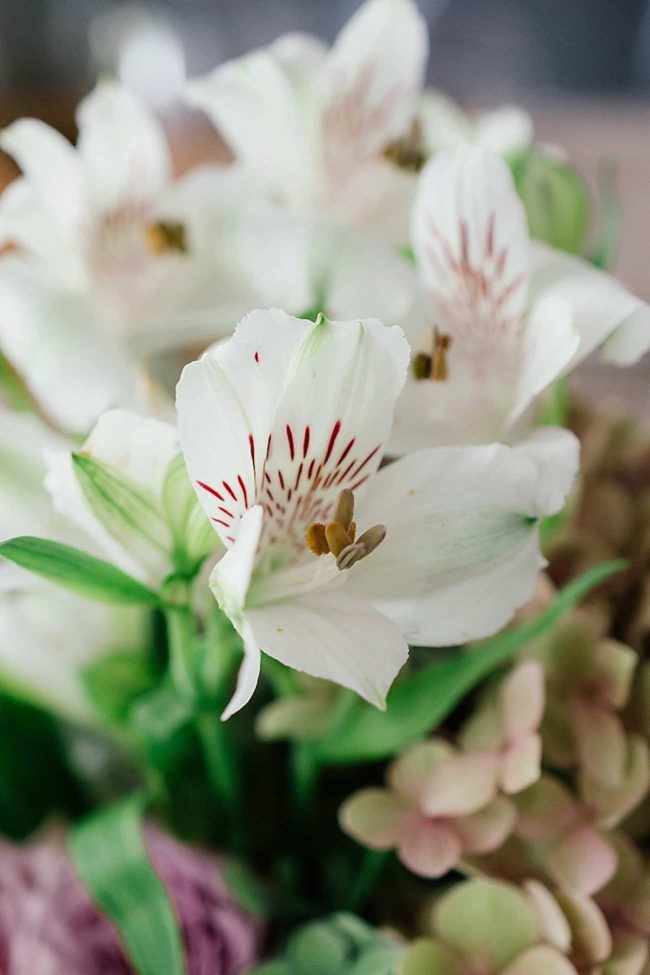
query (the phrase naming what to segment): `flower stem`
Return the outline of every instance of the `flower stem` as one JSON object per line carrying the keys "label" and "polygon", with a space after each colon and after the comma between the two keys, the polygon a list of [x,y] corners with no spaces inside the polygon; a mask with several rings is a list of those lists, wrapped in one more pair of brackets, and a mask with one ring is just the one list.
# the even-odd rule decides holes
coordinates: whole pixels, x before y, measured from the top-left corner
{"label": "flower stem", "polygon": [[235,755],[229,730],[214,711],[202,711],[196,715],[195,724],[201,745],[206,769],[213,790],[235,822],[241,810],[241,785]]}
{"label": "flower stem", "polygon": [[167,628],[169,655],[169,667],[172,680],[179,695],[185,699],[195,697],[195,683],[192,665],[194,648],[195,630],[193,617],[189,606],[183,605],[167,604],[164,610]]}

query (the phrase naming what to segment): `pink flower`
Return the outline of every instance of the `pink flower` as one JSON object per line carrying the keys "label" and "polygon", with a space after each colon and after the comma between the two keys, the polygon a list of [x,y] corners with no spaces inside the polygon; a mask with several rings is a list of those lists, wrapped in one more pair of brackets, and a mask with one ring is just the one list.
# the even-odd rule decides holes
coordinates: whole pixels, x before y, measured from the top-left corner
{"label": "pink flower", "polygon": [[339,815],[342,828],[360,842],[374,849],[396,849],[400,861],[414,873],[426,877],[440,877],[454,867],[465,854],[482,854],[495,849],[503,842],[513,826],[515,813],[511,801],[496,795],[498,766],[492,753],[464,753],[438,738],[409,747],[387,772],[387,789],[369,788],[356,793],[343,804]]}
{"label": "pink flower", "polygon": [[[0,971],[5,975],[129,975],[132,971],[114,926],[98,909],[75,875],[59,838],[51,835],[44,840],[23,848],[4,843],[0,847]],[[257,923],[234,903],[221,876],[217,862],[209,854],[181,844],[154,826],[148,825],[145,830],[146,843],[154,866],[169,893],[183,933],[188,975],[241,975],[255,960],[259,932]]]}

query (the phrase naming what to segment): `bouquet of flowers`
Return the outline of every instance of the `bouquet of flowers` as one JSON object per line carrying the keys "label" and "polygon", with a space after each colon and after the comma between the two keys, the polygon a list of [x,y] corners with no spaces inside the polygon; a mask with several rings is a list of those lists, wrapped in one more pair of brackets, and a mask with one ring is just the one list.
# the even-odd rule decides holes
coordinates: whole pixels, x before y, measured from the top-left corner
{"label": "bouquet of flowers", "polygon": [[617,232],[611,199],[596,201],[560,150],[537,145],[528,115],[510,106],[472,118],[424,84],[428,31],[413,0],[365,0],[329,50],[312,36],[289,34],[188,84],[187,101],[207,114],[233,151],[230,165],[204,164],[176,179],[161,122],[123,85],[105,80],[79,105],[76,146],[37,119],[20,119],[1,132],[0,145],[23,170],[0,198],[0,825],[0,973],[18,975],[639,975],[650,972],[650,865],[643,850],[650,832],[650,439],[626,419],[591,413],[568,396],[567,376],[589,353],[626,367],[650,348],[650,308],[608,274]]}

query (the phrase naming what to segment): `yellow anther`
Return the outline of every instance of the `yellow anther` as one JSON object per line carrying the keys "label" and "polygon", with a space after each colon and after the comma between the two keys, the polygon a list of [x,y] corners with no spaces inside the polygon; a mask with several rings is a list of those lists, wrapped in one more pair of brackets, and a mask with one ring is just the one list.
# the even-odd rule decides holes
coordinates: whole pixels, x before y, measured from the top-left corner
{"label": "yellow anther", "polygon": [[148,225],[145,229],[147,244],[150,251],[157,256],[173,251],[180,253],[187,253],[187,238],[185,225],[181,222],[160,220]]}
{"label": "yellow anther", "polygon": [[451,336],[434,328],[433,333],[431,354],[419,353],[413,359],[412,370],[416,380],[427,379],[437,381],[446,381],[448,376],[447,352],[451,344]]}
{"label": "yellow anther", "polygon": [[352,519],[354,512],[354,499],[352,491],[345,489],[338,497],[332,522],[326,524],[313,523],[308,526],[305,533],[305,540],[308,547],[315,555],[333,554],[337,561],[337,566],[340,570],[349,568],[356,562],[372,552],[384,539],[386,532],[385,526],[378,525],[366,530],[355,542],[356,524]]}

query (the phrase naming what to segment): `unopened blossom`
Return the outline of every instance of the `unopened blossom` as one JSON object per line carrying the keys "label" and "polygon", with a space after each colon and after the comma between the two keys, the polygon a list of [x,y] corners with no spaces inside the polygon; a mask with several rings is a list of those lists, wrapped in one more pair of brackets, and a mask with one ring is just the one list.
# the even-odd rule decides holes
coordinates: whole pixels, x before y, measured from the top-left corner
{"label": "unopened blossom", "polygon": [[178,387],[177,404],[182,450],[196,494],[227,550],[213,570],[210,584],[215,597],[244,639],[245,659],[229,714],[246,704],[256,685],[263,651],[288,666],[351,688],[379,707],[407,655],[407,642],[423,645],[453,645],[499,629],[533,590],[541,563],[535,521],[553,509],[570,486],[561,470],[552,504],[529,455],[501,445],[424,451],[378,470],[392,423],[394,405],[405,378],[409,352],[403,333],[376,320],[341,322],[297,320],[279,311],[256,311],[241,322],[233,337],[185,368]]}
{"label": "unopened blossom", "polygon": [[[128,975],[133,970],[112,921],[103,915],[79,881],[58,838],[51,837],[23,849],[4,843],[0,848],[0,961],[5,975],[24,975],[28,972],[73,975]],[[258,923],[235,904],[226,887],[216,860],[204,852],[182,845],[152,825],[145,828],[145,840],[155,869],[168,892],[181,928],[188,975],[243,975],[256,958],[259,932]]]}
{"label": "unopened blossom", "polygon": [[194,337],[215,339],[215,305],[228,303],[214,231],[215,215],[232,209],[237,174],[204,168],[174,182],[169,148],[160,122],[128,89],[106,80],[81,102],[77,115],[79,138],[75,148],[55,130],[37,119],[20,119],[4,129],[0,141],[3,150],[14,157],[24,173],[0,196],[0,241],[13,250],[0,261],[0,341],[3,352],[22,376],[48,416],[74,433],[85,432],[102,411],[115,406],[144,407],[138,364],[132,351],[189,343]]}
{"label": "unopened blossom", "polygon": [[[143,613],[138,609],[96,603],[60,588],[2,559],[0,563],[0,672],[4,685],[20,692],[21,696],[55,710],[71,719],[85,721],[93,716],[82,685],[82,670],[108,653],[128,646],[136,654],[144,645],[145,622]],[[47,451],[68,451],[73,446],[67,439],[53,432],[34,416],[5,410],[0,412],[0,541],[19,534],[44,536],[69,545],[89,546],[84,532],[56,513],[44,485]]]}
{"label": "unopened blossom", "polygon": [[458,740],[465,750],[491,752],[496,760],[499,787],[507,794],[513,794],[521,791],[536,781],[540,774],[542,744],[539,732],[545,705],[544,682],[544,671],[538,662],[528,661],[516,666],[495,692],[489,692],[462,729]]}
{"label": "unopened blossom", "polygon": [[406,221],[415,175],[394,164],[390,151],[395,142],[407,136],[415,119],[428,49],[427,27],[413,0],[367,0],[346,24],[330,50],[312,36],[290,33],[269,46],[219,66],[210,74],[189,84],[188,101],[206,111],[254,182],[264,187],[270,196],[299,211],[326,215],[336,223],[363,227],[369,234],[404,244],[408,238]]}
{"label": "unopened blossom", "polygon": [[547,451],[539,476],[573,462],[570,433],[549,427],[531,434],[531,414],[540,396],[552,382],[569,371],[590,352],[601,346],[608,361],[629,365],[650,346],[650,309],[609,276],[583,261],[530,240],[524,209],[505,161],[479,147],[440,153],[423,171],[412,217],[412,241],[424,289],[420,312],[412,317],[415,355],[410,379],[398,406],[392,449],[396,454],[439,443],[534,442]]}
{"label": "unopened blossom", "polygon": [[[219,546],[190,492],[182,490],[188,479],[182,467],[177,471],[174,462],[180,453],[176,427],[162,421],[123,410],[114,410],[102,415],[85,443],[77,451],[51,452],[48,456],[48,473],[46,481],[56,512],[80,529],[98,548],[104,557],[138,579],[157,587],[173,572],[180,549],[195,548],[196,562]],[[178,490],[175,482],[181,480]]]}
{"label": "unopened blossom", "polygon": [[356,793],[343,804],[339,817],[343,830],[371,849],[395,849],[399,860],[413,872],[423,877],[441,877],[456,866],[465,855],[488,853],[501,845],[515,824],[515,809],[511,802],[497,795],[498,767],[491,753],[463,752],[440,739],[434,739],[411,747],[391,765],[387,773],[387,788],[367,788]]}
{"label": "unopened blossom", "polygon": [[431,920],[431,937],[415,941],[407,952],[401,971],[403,975],[577,975],[577,970],[562,950],[544,941],[545,927],[535,904],[525,891],[514,885],[487,879],[472,879],[455,885],[434,904]]}

